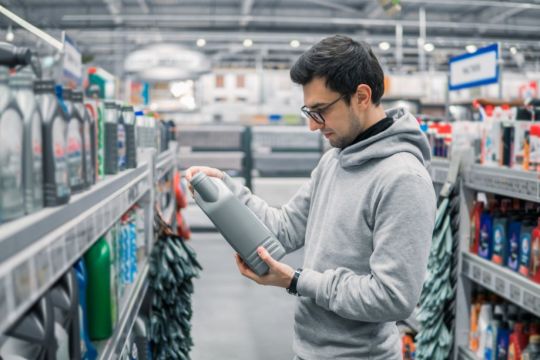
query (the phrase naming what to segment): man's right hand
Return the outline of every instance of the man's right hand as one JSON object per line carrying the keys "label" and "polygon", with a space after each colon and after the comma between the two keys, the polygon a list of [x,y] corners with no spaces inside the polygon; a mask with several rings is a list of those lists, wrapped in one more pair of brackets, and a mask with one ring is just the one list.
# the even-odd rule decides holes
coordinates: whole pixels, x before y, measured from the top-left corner
{"label": "man's right hand", "polygon": [[189,168],[188,168],[185,173],[185,177],[188,182],[188,187],[193,196],[193,189],[190,183],[192,179],[197,173],[202,172],[206,174],[208,176],[215,177],[220,179],[224,179],[224,174],[221,170],[214,168],[203,166],[193,166]]}

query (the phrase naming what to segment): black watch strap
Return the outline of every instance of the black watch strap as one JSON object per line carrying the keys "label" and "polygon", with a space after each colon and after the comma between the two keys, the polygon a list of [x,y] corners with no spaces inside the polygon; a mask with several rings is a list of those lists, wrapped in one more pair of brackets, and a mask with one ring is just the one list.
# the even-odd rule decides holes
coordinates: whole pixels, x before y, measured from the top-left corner
{"label": "black watch strap", "polygon": [[297,291],[297,286],[300,275],[302,271],[302,268],[300,268],[296,270],[291,281],[291,282],[290,286],[286,289],[289,294],[295,295],[299,295]]}

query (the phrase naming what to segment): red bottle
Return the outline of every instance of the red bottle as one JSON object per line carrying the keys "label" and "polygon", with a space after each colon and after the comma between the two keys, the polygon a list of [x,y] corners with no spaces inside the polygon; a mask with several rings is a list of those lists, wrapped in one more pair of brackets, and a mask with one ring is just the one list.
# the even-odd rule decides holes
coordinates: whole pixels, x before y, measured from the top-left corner
{"label": "red bottle", "polygon": [[472,253],[477,254],[478,252],[481,224],[481,217],[484,207],[484,203],[478,200],[474,205],[471,215],[471,222],[470,243],[470,247],[469,251]]}
{"label": "red bottle", "polygon": [[524,324],[519,322],[514,325],[513,333],[510,336],[510,341],[508,353],[508,360],[521,360],[521,355],[523,351],[526,347],[528,343],[528,336],[525,331]]}

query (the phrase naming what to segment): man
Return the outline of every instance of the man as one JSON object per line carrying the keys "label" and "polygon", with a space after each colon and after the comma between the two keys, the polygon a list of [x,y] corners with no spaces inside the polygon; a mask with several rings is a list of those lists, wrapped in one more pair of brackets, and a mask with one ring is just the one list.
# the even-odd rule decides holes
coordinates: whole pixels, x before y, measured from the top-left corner
{"label": "man", "polygon": [[436,198],[427,167],[431,158],[429,146],[414,117],[401,109],[385,112],[380,103],[384,90],[382,69],[369,46],[344,36],[331,36],[316,44],[300,57],[290,71],[292,81],[303,86],[304,104],[302,111],[309,119],[310,130],[321,132],[334,148],[326,153],[312,173],[310,179],[285,206],[279,209],[269,207],[263,200],[251,194],[248,189],[234,183],[229,176],[216,169],[201,167],[190,168],[185,175],[189,181],[198,170],[222,179],[238,198],[250,208],[278,238],[288,253],[305,246],[304,269],[293,270],[290,266],[272,259],[264,248],[258,248],[259,255],[270,267],[268,275],[257,277],[237,255],[237,265],[242,274],[260,284],[282,287],[299,296],[295,313],[295,334],[293,347],[298,359],[366,359],[401,360],[401,341],[395,322],[407,318],[417,304],[425,274],[436,210]]}

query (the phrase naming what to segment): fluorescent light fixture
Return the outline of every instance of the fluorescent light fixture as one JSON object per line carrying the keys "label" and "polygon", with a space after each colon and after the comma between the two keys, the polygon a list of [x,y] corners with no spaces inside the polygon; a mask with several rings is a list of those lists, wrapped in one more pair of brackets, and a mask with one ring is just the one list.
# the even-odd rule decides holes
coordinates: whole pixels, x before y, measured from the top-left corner
{"label": "fluorescent light fixture", "polygon": [[426,52],[432,52],[435,48],[435,46],[431,43],[425,43],[423,47]]}
{"label": "fluorescent light fixture", "polygon": [[243,46],[247,48],[251,47],[253,45],[253,41],[252,40],[248,38],[249,39],[245,39],[243,42]]}
{"label": "fluorescent light fixture", "polygon": [[510,46],[510,52],[514,55],[516,55],[518,51],[516,47],[512,46],[511,48]]}
{"label": "fluorescent light fixture", "polygon": [[199,38],[196,42],[197,46],[200,47],[204,47],[206,44],[206,40],[203,38]]}
{"label": "fluorescent light fixture", "polygon": [[6,35],[6,41],[9,42],[13,42],[14,38],[14,35],[13,30],[11,25],[9,25]]}
{"label": "fluorescent light fixture", "polygon": [[300,46],[300,42],[297,40],[293,40],[290,42],[290,46],[294,48],[298,48]]}
{"label": "fluorescent light fixture", "polygon": [[388,42],[384,41],[382,42],[380,42],[379,45],[378,45],[381,50],[386,51],[390,49],[390,44]]}
{"label": "fluorescent light fixture", "polygon": [[471,44],[466,46],[466,51],[469,53],[473,53],[477,51],[477,47],[474,45]]}

